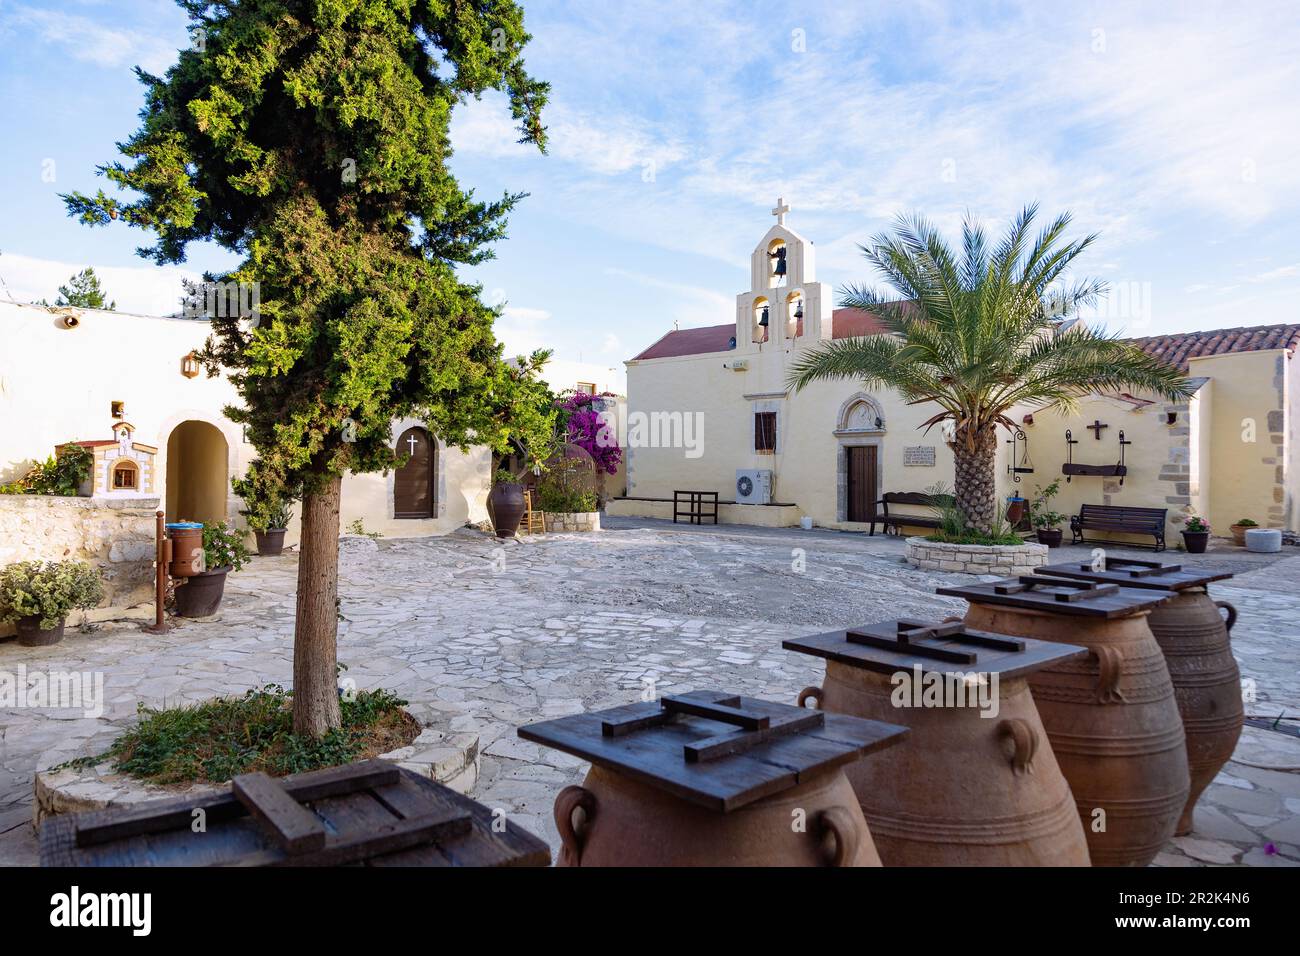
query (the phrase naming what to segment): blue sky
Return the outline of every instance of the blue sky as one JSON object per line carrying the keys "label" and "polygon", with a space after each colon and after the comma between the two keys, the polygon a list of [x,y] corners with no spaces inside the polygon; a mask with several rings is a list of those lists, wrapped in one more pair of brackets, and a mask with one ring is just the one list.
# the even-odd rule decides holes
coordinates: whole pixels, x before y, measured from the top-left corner
{"label": "blue sky", "polygon": [[[454,123],[455,172],[483,196],[527,190],[496,260],[466,272],[508,307],[499,332],[513,350],[549,345],[563,358],[616,367],[672,327],[730,322],[734,295],[747,283],[747,253],[767,228],[778,193],[794,207],[788,223],[817,244],[821,280],[835,284],[874,278],[855,249],[902,212],[920,211],[952,230],[966,210],[997,228],[1026,201],[1075,212],[1077,230],[1102,233],[1082,269],[1121,290],[1097,317],[1113,329],[1136,335],[1300,320],[1300,22],[1292,4],[985,3],[575,2],[524,0],[531,33],[530,70],[553,84],[550,155],[519,147],[500,96],[464,106]],[[52,297],[71,271],[93,263],[121,308],[156,313],[175,308],[178,270],[155,267],[133,255],[144,235],[123,227],[91,230],[65,218],[57,192],[99,187],[93,171],[135,127],[142,96],[129,68],[165,69],[186,40],[184,17],[170,0],[0,0],[0,197],[0,275],[15,298]],[[221,250],[195,249],[186,268],[194,274],[228,262]]]}

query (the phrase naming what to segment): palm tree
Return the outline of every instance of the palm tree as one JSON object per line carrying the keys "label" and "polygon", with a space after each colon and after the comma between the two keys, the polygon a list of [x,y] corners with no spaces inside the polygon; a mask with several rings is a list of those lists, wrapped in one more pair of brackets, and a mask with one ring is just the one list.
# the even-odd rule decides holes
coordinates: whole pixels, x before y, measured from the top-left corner
{"label": "palm tree", "polygon": [[821,343],[790,368],[789,384],[797,391],[820,379],[859,379],[868,388],[888,386],[910,404],[935,403],[941,410],[920,427],[951,421],[956,503],[968,526],[987,535],[996,523],[994,468],[998,425],[1015,428],[1007,413],[1015,406],[1073,411],[1078,397],[1094,391],[1139,390],[1173,401],[1192,392],[1184,375],[1132,345],[1068,318],[1106,292],[1099,280],[1065,281],[1071,262],[1093,243],[1095,234],[1073,242],[1061,241],[1071,217],[1064,213],[1034,237],[1030,234],[1038,207],[1032,204],[1020,214],[994,249],[983,228],[966,218],[960,259],[931,224],[921,217],[899,217],[895,236],[877,236],[872,247],[860,246],[865,257],[883,274],[894,294],[886,296],[861,285],[841,289],[840,305],[870,311],[880,317],[887,333]]}

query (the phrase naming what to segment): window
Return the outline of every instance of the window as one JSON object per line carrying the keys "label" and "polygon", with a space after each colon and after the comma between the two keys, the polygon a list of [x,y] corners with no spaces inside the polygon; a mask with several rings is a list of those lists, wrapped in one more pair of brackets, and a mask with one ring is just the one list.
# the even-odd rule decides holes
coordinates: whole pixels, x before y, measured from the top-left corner
{"label": "window", "polygon": [[596,383],[578,382],[576,386],[576,392],[583,393],[594,395],[596,394]]}
{"label": "window", "polygon": [[754,447],[756,452],[765,453],[774,453],[776,445],[776,412],[757,412],[754,417]]}
{"label": "window", "polygon": [[138,486],[137,479],[138,472],[135,463],[128,461],[123,461],[114,465],[112,473],[112,486],[114,490],[136,490]]}

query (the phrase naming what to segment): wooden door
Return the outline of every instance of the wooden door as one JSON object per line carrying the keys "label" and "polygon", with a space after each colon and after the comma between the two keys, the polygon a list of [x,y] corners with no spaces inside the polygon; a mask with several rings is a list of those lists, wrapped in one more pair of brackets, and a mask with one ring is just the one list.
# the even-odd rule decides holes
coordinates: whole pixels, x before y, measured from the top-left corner
{"label": "wooden door", "polygon": [[434,517],[434,468],[435,452],[431,437],[424,428],[414,427],[402,432],[396,447],[397,454],[409,457],[405,464],[396,469],[394,481],[394,517],[398,519],[426,519]]}
{"label": "wooden door", "polygon": [[847,486],[847,521],[866,522],[874,520],[878,498],[877,481],[877,446],[849,446],[847,450]]}

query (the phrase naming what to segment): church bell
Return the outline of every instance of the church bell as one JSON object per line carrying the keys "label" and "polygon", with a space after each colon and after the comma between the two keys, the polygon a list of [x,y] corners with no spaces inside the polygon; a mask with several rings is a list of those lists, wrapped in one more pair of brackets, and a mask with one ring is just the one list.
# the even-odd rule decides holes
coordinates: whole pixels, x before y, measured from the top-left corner
{"label": "church bell", "polygon": [[769,322],[769,306],[764,306],[758,323],[760,327],[768,328]]}
{"label": "church bell", "polygon": [[775,276],[785,276],[787,273],[786,260],[787,251],[785,247],[781,246],[769,255],[776,260],[774,272]]}

